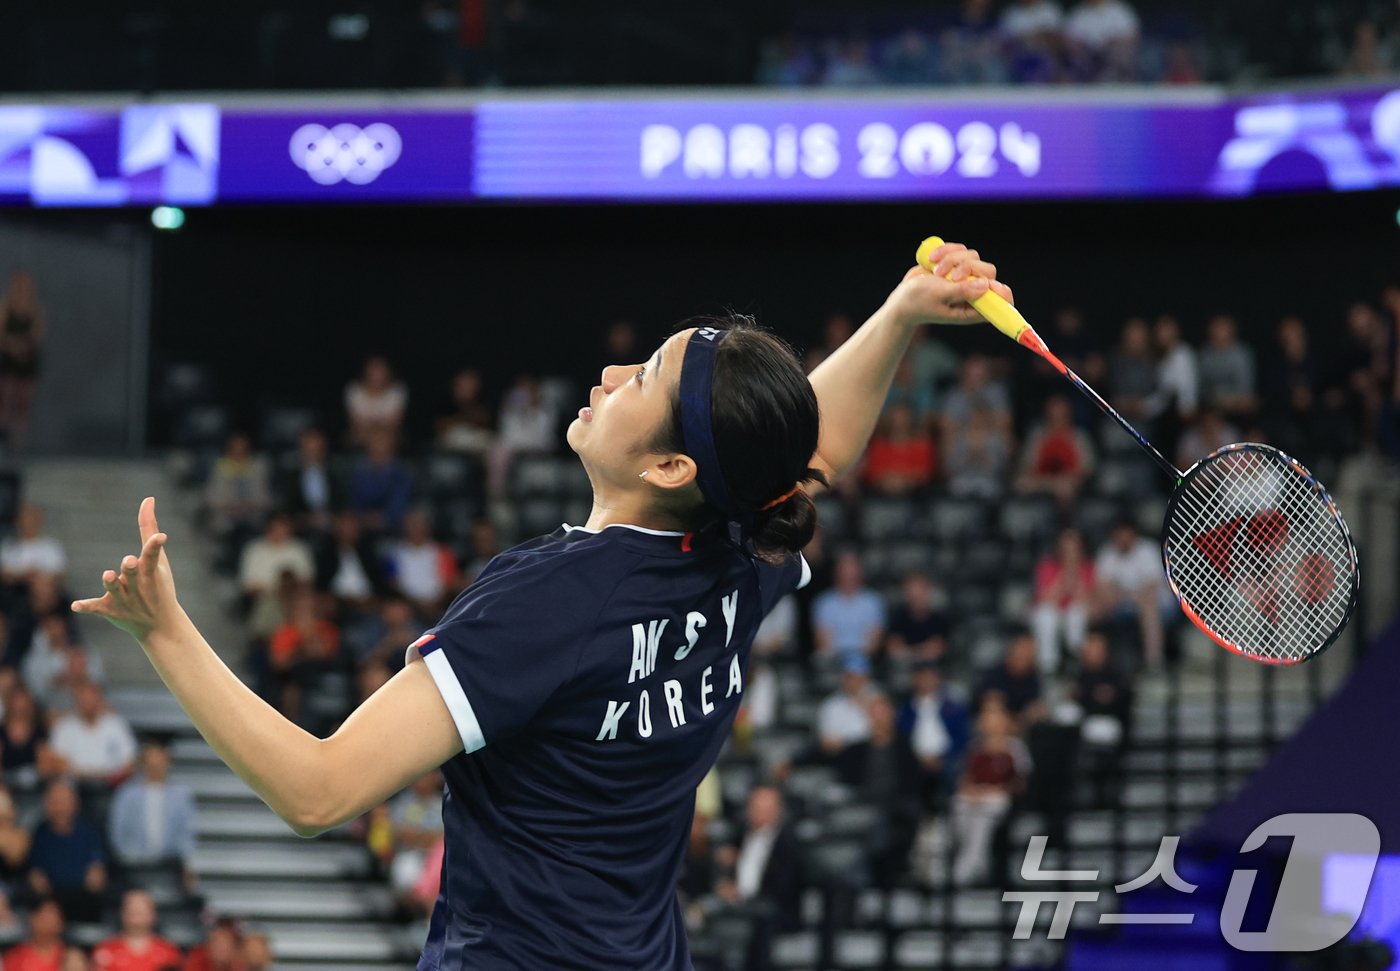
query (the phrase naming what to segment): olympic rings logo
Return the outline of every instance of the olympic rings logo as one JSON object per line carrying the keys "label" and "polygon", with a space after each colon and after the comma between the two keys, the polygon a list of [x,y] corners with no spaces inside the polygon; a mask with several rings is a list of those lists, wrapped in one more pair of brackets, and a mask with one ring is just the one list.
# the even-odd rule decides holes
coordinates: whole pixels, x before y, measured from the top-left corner
{"label": "olympic rings logo", "polygon": [[317,124],[306,124],[296,130],[291,139],[289,149],[292,161],[320,185],[333,185],[345,181],[358,185],[370,184],[398,160],[403,146],[398,132],[388,124],[374,123],[362,128],[354,124],[342,123],[330,128]]}

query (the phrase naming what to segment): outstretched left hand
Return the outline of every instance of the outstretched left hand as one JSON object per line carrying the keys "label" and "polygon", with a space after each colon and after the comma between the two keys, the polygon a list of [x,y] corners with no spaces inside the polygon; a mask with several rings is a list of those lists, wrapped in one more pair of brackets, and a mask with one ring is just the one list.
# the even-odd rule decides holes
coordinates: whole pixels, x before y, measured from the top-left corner
{"label": "outstretched left hand", "polygon": [[138,514],[138,523],[142,546],[140,556],[128,555],[122,559],[119,570],[106,570],[101,578],[106,593],[100,597],[74,601],[71,608],[76,612],[101,616],[142,642],[155,631],[172,629],[185,617],[177,600],[172,571],[164,551],[167,535],[157,529],[154,497],[147,497],[141,504]]}
{"label": "outstretched left hand", "polygon": [[911,326],[928,323],[959,324],[973,324],[985,320],[970,303],[990,290],[1015,303],[1011,289],[996,279],[997,270],[994,264],[981,259],[978,252],[958,243],[946,243],[929,254],[935,269],[932,273],[921,266],[910,267],[885,304],[902,323]]}

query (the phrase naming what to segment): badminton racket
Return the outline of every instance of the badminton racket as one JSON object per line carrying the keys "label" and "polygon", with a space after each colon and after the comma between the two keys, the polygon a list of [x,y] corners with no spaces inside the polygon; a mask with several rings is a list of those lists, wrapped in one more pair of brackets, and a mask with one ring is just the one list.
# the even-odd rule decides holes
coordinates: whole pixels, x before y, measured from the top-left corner
{"label": "badminton racket", "polygon": [[[1251,660],[1287,666],[1315,658],[1338,638],[1354,611],[1359,588],[1358,556],[1345,521],[1325,488],[1300,462],[1266,443],[1237,443],[1218,449],[1183,471],[1163,456],[1138,430],[1053,353],[1016,308],[991,290],[972,301],[973,308],[1005,335],[1044,359],[1135,440],[1175,482],[1162,526],[1162,558],[1168,584],[1186,617],[1217,644]],[[920,244],[915,259],[933,273],[931,255],[944,241],[932,236]]]}

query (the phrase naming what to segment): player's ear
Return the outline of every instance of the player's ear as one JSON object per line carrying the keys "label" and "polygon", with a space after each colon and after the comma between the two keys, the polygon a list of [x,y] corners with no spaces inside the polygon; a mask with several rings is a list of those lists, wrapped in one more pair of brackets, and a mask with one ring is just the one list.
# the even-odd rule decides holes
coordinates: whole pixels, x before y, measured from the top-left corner
{"label": "player's ear", "polygon": [[696,465],[690,457],[681,452],[652,465],[646,477],[647,484],[669,489],[683,488],[695,480],[696,474]]}

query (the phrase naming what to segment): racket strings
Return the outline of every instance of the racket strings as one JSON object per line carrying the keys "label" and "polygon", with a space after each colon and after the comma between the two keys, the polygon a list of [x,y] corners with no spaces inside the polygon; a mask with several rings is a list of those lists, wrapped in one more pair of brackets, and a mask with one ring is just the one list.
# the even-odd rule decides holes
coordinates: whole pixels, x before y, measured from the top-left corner
{"label": "racket strings", "polygon": [[1179,595],[1211,633],[1251,656],[1282,662],[1299,661],[1328,644],[1349,613],[1355,577],[1354,550],[1332,503],[1311,478],[1272,451],[1242,449],[1222,452],[1205,462],[1180,490],[1167,525],[1165,551],[1170,573]]}

